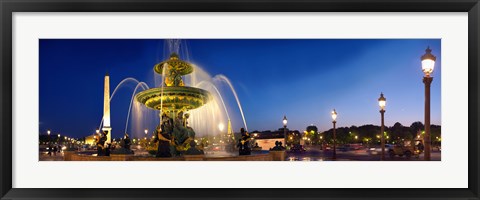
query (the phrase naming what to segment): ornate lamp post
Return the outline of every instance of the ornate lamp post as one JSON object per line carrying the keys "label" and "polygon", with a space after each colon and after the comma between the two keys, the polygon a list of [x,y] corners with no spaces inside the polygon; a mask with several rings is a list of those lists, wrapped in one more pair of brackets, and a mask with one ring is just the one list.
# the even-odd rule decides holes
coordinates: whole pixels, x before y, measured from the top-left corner
{"label": "ornate lamp post", "polygon": [[288,122],[285,114],[283,119],[282,123],[283,121],[284,133],[284,140],[285,150],[287,147],[287,131],[286,126],[287,128],[287,122]]}
{"label": "ornate lamp post", "polygon": [[383,95],[383,93],[381,93],[380,97],[378,100],[380,108],[381,118],[381,147],[382,149],[381,160],[385,160],[385,148],[384,123],[384,116],[386,103],[386,99]]}
{"label": "ornate lamp post", "polygon": [[336,158],[336,123],[337,113],[335,109],[331,112],[333,127],[333,157],[332,157],[334,161]]}
{"label": "ornate lamp post", "polygon": [[425,132],[424,139],[425,147],[424,156],[426,161],[430,160],[431,143],[430,128],[430,87],[433,80],[433,77],[429,76],[433,73],[435,61],[436,61],[436,57],[432,54],[431,53],[432,50],[428,47],[427,46],[426,53],[421,57],[422,67],[422,71],[423,71],[425,75],[423,78],[423,82],[425,86]]}

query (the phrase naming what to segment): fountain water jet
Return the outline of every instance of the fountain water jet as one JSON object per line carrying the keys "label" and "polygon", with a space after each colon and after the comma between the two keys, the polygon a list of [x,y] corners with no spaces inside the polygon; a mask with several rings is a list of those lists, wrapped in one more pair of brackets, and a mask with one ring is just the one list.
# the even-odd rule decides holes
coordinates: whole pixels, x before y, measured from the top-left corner
{"label": "fountain water jet", "polygon": [[215,91],[219,97],[223,106],[225,112],[227,116],[228,120],[230,120],[230,115],[229,117],[228,111],[226,107],[225,103],[221,95],[221,94],[216,86],[211,82],[206,81],[202,81],[196,85],[196,87],[200,87],[204,84],[209,84]]}
{"label": "fountain water jet", "polygon": [[[130,103],[128,112],[125,125],[124,133],[127,133],[127,129],[128,127],[130,114],[132,106],[132,101],[133,103],[135,93],[136,93],[138,88],[140,87],[138,86],[146,85],[146,83],[142,82],[141,82],[139,83],[138,83],[133,92],[132,95]],[[149,89],[147,84],[146,88]]]}
{"label": "fountain water jet", "polygon": [[245,130],[249,131],[248,130],[247,124],[246,122],[243,111],[240,101],[236,92],[232,84],[229,79],[225,76],[220,74],[221,75],[217,75],[212,79],[216,80],[214,79],[222,80],[228,84],[232,92],[233,93],[236,100],[236,101],[241,113],[245,128]]}
{"label": "fountain water jet", "polygon": [[[110,101],[112,100],[116,93],[117,89],[128,81],[132,81],[136,84],[138,84],[141,82],[136,79],[131,77],[129,77],[124,79],[118,84],[117,85],[112,93],[111,98],[110,96]],[[142,88],[145,89],[149,89],[149,88],[147,84],[143,84]]]}

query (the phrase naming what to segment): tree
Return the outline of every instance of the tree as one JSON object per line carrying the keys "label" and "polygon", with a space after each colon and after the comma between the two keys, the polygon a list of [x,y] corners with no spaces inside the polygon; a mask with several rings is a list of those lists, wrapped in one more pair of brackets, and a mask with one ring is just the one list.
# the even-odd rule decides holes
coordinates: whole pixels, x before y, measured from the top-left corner
{"label": "tree", "polygon": [[437,125],[431,125],[431,138],[432,144],[437,145],[441,145],[441,126]]}
{"label": "tree", "polygon": [[317,143],[319,136],[318,132],[318,128],[316,126],[312,125],[311,125],[306,128],[306,130],[305,137],[309,138],[312,144],[313,143]]}
{"label": "tree", "polygon": [[424,126],[422,122],[418,121],[417,122],[413,122],[410,127],[412,133],[413,131],[415,134],[419,131],[423,130],[424,128]]}
{"label": "tree", "polygon": [[404,130],[404,126],[400,123],[398,122],[397,121],[391,129],[391,136],[392,140],[398,142],[402,139],[406,138],[406,136]]}
{"label": "tree", "polygon": [[396,122],[392,128],[392,131],[395,130],[401,129],[403,126],[401,123],[397,122]]}
{"label": "tree", "polygon": [[417,122],[413,122],[410,127],[410,131],[412,135],[412,137],[416,137],[417,133],[420,131],[424,130],[424,124],[422,122],[418,121]]}

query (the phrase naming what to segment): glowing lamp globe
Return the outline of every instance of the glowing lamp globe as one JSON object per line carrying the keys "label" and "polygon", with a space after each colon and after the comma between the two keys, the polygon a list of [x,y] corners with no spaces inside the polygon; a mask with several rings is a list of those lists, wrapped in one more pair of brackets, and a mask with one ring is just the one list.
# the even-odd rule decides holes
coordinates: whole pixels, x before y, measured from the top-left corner
{"label": "glowing lamp globe", "polygon": [[432,50],[428,47],[427,46],[426,52],[421,58],[422,66],[422,70],[425,74],[426,77],[429,77],[433,72],[436,59],[436,58],[432,53],[431,55]]}
{"label": "glowing lamp globe", "polygon": [[382,111],[383,109],[384,111],[386,104],[386,99],[383,94],[382,92],[379,99],[378,98],[379,105]]}
{"label": "glowing lamp globe", "polygon": [[335,123],[337,117],[337,113],[335,109],[331,112],[331,114],[332,118]]}

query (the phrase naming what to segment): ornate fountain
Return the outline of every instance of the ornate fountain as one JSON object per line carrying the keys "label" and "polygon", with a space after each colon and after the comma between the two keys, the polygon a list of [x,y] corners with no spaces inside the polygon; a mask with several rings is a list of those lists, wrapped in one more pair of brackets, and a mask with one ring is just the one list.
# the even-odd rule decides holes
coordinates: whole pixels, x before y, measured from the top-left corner
{"label": "ornate fountain", "polygon": [[168,59],[159,63],[154,66],[154,71],[163,76],[164,81],[161,87],[154,88],[143,91],[139,93],[135,96],[135,99],[149,108],[160,111],[161,126],[162,132],[169,132],[174,147],[173,151],[183,152],[190,148],[190,141],[194,140],[195,134],[192,128],[188,126],[187,120],[189,116],[188,112],[191,110],[196,109],[206,104],[211,98],[210,93],[203,89],[186,86],[182,80],[182,76],[192,73],[194,69],[191,63],[181,60],[177,54],[173,53]]}

